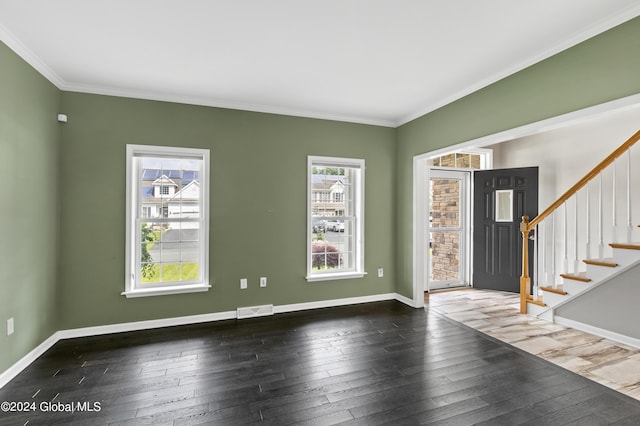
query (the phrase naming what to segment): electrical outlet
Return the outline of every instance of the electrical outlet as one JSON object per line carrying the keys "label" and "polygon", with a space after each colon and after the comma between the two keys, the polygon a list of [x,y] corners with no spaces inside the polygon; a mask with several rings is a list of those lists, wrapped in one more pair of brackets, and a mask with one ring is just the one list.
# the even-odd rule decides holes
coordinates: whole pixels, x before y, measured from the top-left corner
{"label": "electrical outlet", "polygon": [[13,334],[14,332],[14,318],[12,317],[7,320],[7,336],[9,336]]}
{"label": "electrical outlet", "polygon": [[241,280],[240,278],[240,288],[243,289],[247,289],[247,280],[246,278],[242,278]]}
{"label": "electrical outlet", "polygon": [[379,278],[384,277],[384,272],[383,268],[378,268],[378,276]]}
{"label": "electrical outlet", "polygon": [[260,287],[266,287],[267,285],[267,277],[260,277],[260,282],[259,280]]}

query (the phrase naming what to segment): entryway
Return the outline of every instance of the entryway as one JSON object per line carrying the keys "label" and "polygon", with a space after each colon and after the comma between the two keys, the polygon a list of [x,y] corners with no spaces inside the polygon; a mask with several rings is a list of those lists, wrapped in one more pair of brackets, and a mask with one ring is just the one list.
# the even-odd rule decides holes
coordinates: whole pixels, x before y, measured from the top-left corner
{"label": "entryway", "polygon": [[519,292],[521,244],[519,225],[522,215],[536,216],[537,212],[537,168],[524,168],[492,170],[492,150],[475,150],[444,153],[423,160],[418,170],[423,169],[422,200],[418,199],[421,213],[421,240],[418,244],[420,260],[417,268],[423,272],[417,278],[423,280],[423,292],[471,287]]}
{"label": "entryway", "polygon": [[[492,154],[487,155],[488,164],[465,165],[466,158],[475,159],[474,152],[495,150],[496,164],[501,168],[521,168],[539,165],[541,169],[539,181],[541,193],[539,197],[540,207],[546,207],[573,182],[569,181],[567,173],[573,172],[578,163],[574,160],[570,169],[562,167],[565,161],[557,158],[575,158],[571,150],[580,150],[581,158],[588,158],[596,144],[587,144],[588,152],[583,153],[577,141],[586,139],[597,141],[600,134],[606,137],[629,126],[637,130],[637,120],[633,121],[640,98],[636,95],[592,107],[482,137],[414,156],[413,161],[413,192],[412,251],[413,265],[411,278],[413,290],[411,303],[415,307],[424,306],[424,291],[430,291],[432,239],[430,224],[431,209],[429,196],[430,174],[432,170],[470,168],[477,170],[494,168]],[[520,222],[520,212],[517,190],[497,185],[491,189],[495,196],[488,205],[501,209],[499,218],[494,211],[486,217],[497,218],[495,229],[502,236],[514,233],[506,229],[506,222]],[[529,261],[529,272],[532,279],[532,287],[536,286],[533,275],[549,281],[549,273],[544,273],[545,262],[558,266],[563,260],[558,252],[537,253],[541,256]],[[501,247],[507,250],[508,245],[489,246],[485,243],[482,248],[471,248],[471,255],[467,260],[478,258],[478,251]],[[476,289],[476,268],[471,264],[469,282]],[[509,251],[518,259],[522,256],[518,251],[522,243],[521,239],[519,244]],[[597,119],[600,127],[607,130],[594,131],[591,123]],[[494,268],[492,272],[506,273],[505,264]],[[513,219],[504,214],[509,211],[503,207],[513,205]],[[485,256],[485,266],[494,264]],[[516,148],[507,147],[505,142],[514,143]],[[615,227],[610,232],[605,226],[604,233],[615,233]],[[532,241],[529,248],[530,256],[537,251],[531,249]],[[566,145],[558,145],[558,140],[564,141]],[[549,148],[544,152],[538,145]],[[573,136],[576,127],[579,137]],[[469,245],[476,239],[470,236]],[[470,227],[475,230],[472,217]],[[513,271],[509,270],[509,275],[514,275]]]}

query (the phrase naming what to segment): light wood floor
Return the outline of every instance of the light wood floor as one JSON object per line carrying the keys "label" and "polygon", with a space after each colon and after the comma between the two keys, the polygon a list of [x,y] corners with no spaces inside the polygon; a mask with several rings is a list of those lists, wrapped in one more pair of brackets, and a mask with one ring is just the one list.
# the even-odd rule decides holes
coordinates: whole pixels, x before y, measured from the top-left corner
{"label": "light wood floor", "polygon": [[556,324],[519,314],[519,295],[510,293],[469,289],[465,289],[458,291],[435,292],[425,295],[425,303],[428,308],[497,339],[537,356],[636,399],[640,400],[640,350],[626,345]]}

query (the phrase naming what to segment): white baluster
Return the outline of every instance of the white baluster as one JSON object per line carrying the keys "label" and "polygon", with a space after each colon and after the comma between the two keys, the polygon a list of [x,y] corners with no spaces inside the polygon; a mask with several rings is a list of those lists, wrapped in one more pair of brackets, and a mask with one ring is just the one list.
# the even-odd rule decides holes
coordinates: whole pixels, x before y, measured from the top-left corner
{"label": "white baluster", "polygon": [[613,243],[617,242],[617,198],[616,191],[617,187],[616,180],[617,176],[616,175],[616,162],[614,161],[612,165],[612,171],[613,175],[612,180],[613,181],[612,188],[612,241]]}
{"label": "white baluster", "polygon": [[540,233],[540,238],[539,245],[541,252],[540,254],[541,258],[541,264],[540,275],[543,285],[545,286],[549,285],[546,279],[547,273],[547,266],[546,268],[547,263],[546,254],[546,234],[545,236],[546,228],[546,222],[541,222],[538,226]]}
{"label": "white baluster", "polygon": [[578,193],[576,193],[574,197],[574,259],[573,270],[574,274],[578,274],[579,263],[578,260],[579,257],[578,252],[578,212],[577,208],[578,202]]}
{"label": "white baluster", "polygon": [[603,259],[604,244],[603,237],[603,204],[602,200],[603,196],[602,177],[602,172],[599,175],[599,184],[598,207],[598,237],[599,241],[598,248],[598,259]]}
{"label": "white baluster", "polygon": [[632,217],[631,194],[631,152],[630,147],[627,151],[627,226],[626,239],[627,243],[631,243],[632,231]]}
{"label": "white baluster", "polygon": [[586,249],[585,258],[590,260],[591,252],[591,246],[590,248],[591,243],[590,220],[590,183],[588,183],[586,187],[586,238],[585,251]]}
{"label": "white baluster", "polygon": [[557,289],[556,270],[556,255],[555,244],[556,246],[555,229],[556,228],[555,221],[556,215],[554,211],[551,215],[552,226],[551,231],[552,232],[551,239],[551,271],[550,271],[552,287]]}
{"label": "white baluster", "polygon": [[564,228],[564,236],[563,240],[564,244],[564,252],[563,265],[562,270],[564,274],[568,274],[568,235],[567,212],[567,204],[566,200],[563,204]]}

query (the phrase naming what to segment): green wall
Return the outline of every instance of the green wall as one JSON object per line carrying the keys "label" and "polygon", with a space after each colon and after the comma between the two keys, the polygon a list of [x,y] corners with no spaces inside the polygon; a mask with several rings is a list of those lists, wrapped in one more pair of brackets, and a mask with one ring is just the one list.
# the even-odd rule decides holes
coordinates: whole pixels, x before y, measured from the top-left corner
{"label": "green wall", "polygon": [[396,288],[399,293],[411,298],[413,265],[412,255],[413,185],[413,156],[556,116],[612,100],[640,93],[640,18],[636,18],[582,43],[417,119],[397,129],[396,199],[397,205],[396,213],[397,221],[396,231],[397,245],[396,258],[397,276]]}
{"label": "green wall", "polygon": [[[58,160],[60,132],[56,117],[61,92],[16,55],[4,44],[0,42],[0,231],[0,359],[0,373],[9,367],[57,331],[55,301],[58,243]],[[15,322],[15,333],[7,337],[6,322],[12,316]]]}
{"label": "green wall", "polygon": [[[70,119],[64,126],[61,159],[61,267],[59,285],[59,309],[61,329],[73,328],[234,310],[238,307],[265,304],[280,305],[394,292],[394,192],[395,130],[381,127],[123,98],[63,92],[62,109]],[[124,290],[125,205],[125,147],[127,143],[207,148],[211,150],[210,278],[213,286],[210,292],[129,299],[119,294]],[[366,159],[365,218],[365,270],[370,273],[365,278],[313,283],[306,282],[306,165],[309,154],[361,158]],[[259,276],[268,276],[268,288],[258,288]],[[249,289],[240,291],[239,280],[245,276],[249,281]],[[385,278],[378,278],[375,269],[380,266],[385,268]]]}

